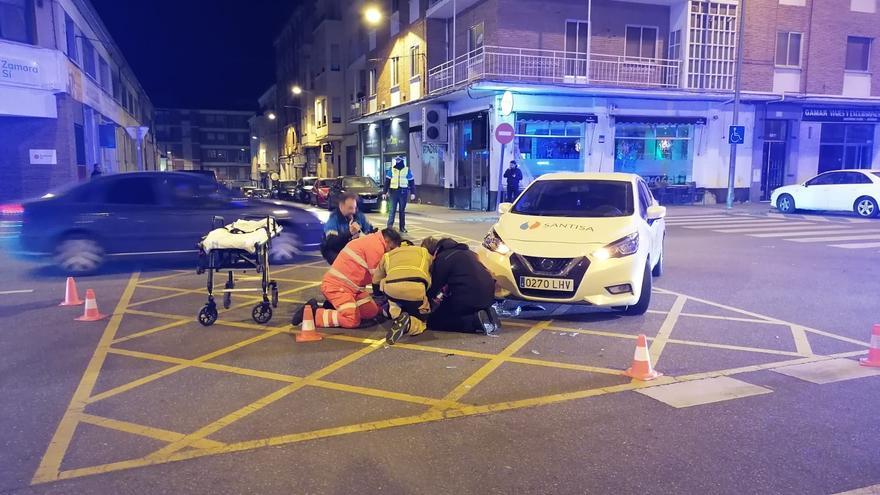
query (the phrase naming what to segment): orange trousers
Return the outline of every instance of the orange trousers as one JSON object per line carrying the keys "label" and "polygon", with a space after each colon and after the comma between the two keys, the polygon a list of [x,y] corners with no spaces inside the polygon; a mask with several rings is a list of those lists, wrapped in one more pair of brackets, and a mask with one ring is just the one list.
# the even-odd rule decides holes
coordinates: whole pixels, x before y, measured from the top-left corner
{"label": "orange trousers", "polygon": [[344,285],[324,281],[320,287],[321,291],[325,298],[336,308],[332,310],[319,308],[315,316],[315,327],[331,328],[329,327],[358,328],[363,320],[374,318],[379,314],[379,308],[367,291],[356,291]]}

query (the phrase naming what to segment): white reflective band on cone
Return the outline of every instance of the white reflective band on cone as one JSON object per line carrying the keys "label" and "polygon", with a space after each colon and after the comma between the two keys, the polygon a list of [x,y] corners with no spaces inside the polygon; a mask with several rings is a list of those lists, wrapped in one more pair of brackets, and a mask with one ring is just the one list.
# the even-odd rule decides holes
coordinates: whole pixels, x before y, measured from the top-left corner
{"label": "white reflective band on cone", "polygon": [[314,321],[310,319],[308,320],[303,320],[303,321],[301,325],[301,331],[314,331],[315,329]]}
{"label": "white reflective band on cone", "polygon": [[97,309],[96,299],[86,299],[85,304],[85,308],[86,310],[93,309]]}
{"label": "white reflective band on cone", "polygon": [[876,349],[880,348],[880,335],[873,334],[871,337],[870,342],[870,347]]}
{"label": "white reflective band on cone", "polygon": [[646,347],[637,346],[634,359],[637,361],[642,361],[650,363],[650,357],[648,351]]}

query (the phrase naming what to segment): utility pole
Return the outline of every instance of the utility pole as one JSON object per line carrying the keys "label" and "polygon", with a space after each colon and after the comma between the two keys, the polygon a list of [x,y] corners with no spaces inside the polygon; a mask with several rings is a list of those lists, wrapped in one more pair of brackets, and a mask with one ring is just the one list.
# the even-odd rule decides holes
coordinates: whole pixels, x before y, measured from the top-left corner
{"label": "utility pole", "polygon": [[[737,30],[737,49],[735,67],[734,98],[733,117],[732,126],[739,126],[739,119],[741,84],[741,77],[744,47],[745,0],[739,0],[738,9],[739,20]],[[728,187],[726,203],[727,209],[732,209],[735,195],[735,170],[738,144],[734,143],[730,143],[730,155],[728,181]]]}

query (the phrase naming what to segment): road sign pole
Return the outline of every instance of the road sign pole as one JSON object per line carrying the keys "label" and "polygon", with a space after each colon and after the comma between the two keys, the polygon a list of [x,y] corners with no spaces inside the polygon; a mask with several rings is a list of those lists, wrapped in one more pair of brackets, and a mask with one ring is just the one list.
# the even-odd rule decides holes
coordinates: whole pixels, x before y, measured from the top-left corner
{"label": "road sign pole", "polygon": [[[741,76],[744,47],[744,35],[745,0],[739,0],[738,13],[737,51],[735,69],[734,99],[733,116],[733,126],[739,126],[739,115],[741,84]],[[730,154],[727,197],[726,202],[727,209],[732,209],[735,195],[734,184],[735,186],[735,171],[737,152],[737,144],[730,143]]]}

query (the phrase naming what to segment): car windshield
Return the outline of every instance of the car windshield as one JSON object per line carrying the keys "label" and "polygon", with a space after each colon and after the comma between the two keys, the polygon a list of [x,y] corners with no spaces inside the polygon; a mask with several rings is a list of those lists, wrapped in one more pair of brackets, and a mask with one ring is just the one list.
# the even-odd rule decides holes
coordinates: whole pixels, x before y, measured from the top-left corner
{"label": "car windshield", "polygon": [[513,207],[514,213],[538,216],[592,217],[616,217],[633,215],[634,205],[632,188],[630,182],[598,180],[547,180],[536,182],[526,190]]}
{"label": "car windshield", "polygon": [[343,186],[347,188],[361,188],[378,187],[372,178],[368,177],[349,177],[343,179]]}
{"label": "car windshield", "polygon": [[313,186],[317,180],[316,178],[304,178],[303,181],[303,185],[306,186]]}

